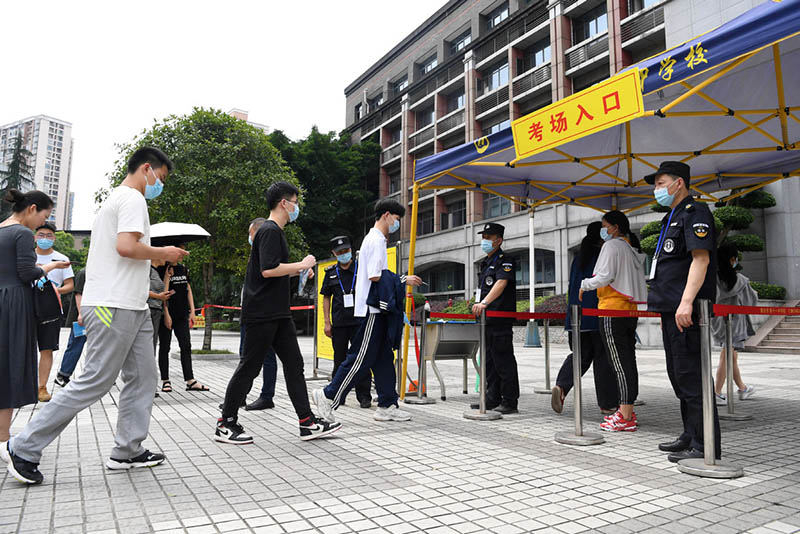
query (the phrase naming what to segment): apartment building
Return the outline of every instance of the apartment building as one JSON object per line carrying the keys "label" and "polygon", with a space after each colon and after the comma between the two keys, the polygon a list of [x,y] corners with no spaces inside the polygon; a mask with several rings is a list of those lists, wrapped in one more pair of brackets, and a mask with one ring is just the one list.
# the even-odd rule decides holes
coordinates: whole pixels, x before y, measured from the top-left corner
{"label": "apartment building", "polygon": [[55,224],[60,231],[70,229],[72,218],[70,196],[70,187],[73,141],[71,133],[72,127],[71,123],[43,115],[39,115],[0,126],[0,163],[5,165],[11,158],[17,137],[22,136],[24,146],[31,154],[29,164],[33,171],[32,177],[35,188],[46,193],[53,199],[55,204],[49,220]]}
{"label": "apartment building", "polygon": [[[511,121],[612,76],[625,67],[712,28],[761,3],[757,0],[726,1],[722,0],[450,0],[346,88],[346,125],[355,140],[373,139],[382,145],[378,196],[394,198],[410,207],[414,161],[507,128]],[[506,225],[505,250],[519,257],[518,283],[520,297],[526,299],[532,282],[538,295],[566,292],[571,259],[589,221],[597,220],[598,213],[575,206],[554,206],[535,211],[534,218],[536,247],[533,276],[529,264],[529,212],[505,199],[488,194],[458,190],[420,191],[416,270],[428,283],[430,298],[468,297],[474,292],[476,264],[482,258],[477,231],[487,219]],[[767,272],[768,257],[754,254],[748,274],[756,279],[783,283],[793,295],[800,293],[800,279],[788,272],[776,275]],[[644,209],[632,217],[634,230],[659,216]],[[780,247],[787,266],[797,259],[800,244]],[[408,241],[411,220],[406,216],[403,227],[390,239]]]}

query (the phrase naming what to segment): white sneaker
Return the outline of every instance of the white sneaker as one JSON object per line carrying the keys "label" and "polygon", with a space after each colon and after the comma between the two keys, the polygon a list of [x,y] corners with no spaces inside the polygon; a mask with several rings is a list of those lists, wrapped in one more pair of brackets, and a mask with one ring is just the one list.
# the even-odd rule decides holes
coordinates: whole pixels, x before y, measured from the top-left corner
{"label": "white sneaker", "polygon": [[410,413],[400,410],[396,405],[392,405],[387,408],[378,407],[374,415],[374,419],[378,421],[408,421],[412,419],[412,417]]}
{"label": "white sneaker", "polygon": [[333,415],[332,405],[332,401],[325,396],[323,388],[317,388],[312,393],[312,398],[317,408],[319,417],[332,423],[336,421]]}
{"label": "white sneaker", "polygon": [[718,406],[726,406],[727,404],[727,398],[725,394],[715,394],[716,404]]}
{"label": "white sneaker", "polygon": [[745,400],[752,396],[754,394],[755,390],[755,386],[750,385],[752,386],[746,386],[748,387],[744,390],[738,390],[738,395],[740,399],[741,400]]}
{"label": "white sneaker", "polygon": [[6,464],[10,463],[10,456],[8,452],[8,441],[0,441],[0,460]]}

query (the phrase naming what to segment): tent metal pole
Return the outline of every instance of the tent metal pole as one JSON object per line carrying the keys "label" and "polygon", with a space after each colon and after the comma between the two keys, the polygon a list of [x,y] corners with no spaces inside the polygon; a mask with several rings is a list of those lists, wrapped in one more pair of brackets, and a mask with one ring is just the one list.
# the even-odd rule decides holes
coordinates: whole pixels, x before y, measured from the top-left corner
{"label": "tent metal pole", "polygon": [[751,53],[741,57],[702,82],[692,89],[681,95],[658,111],[664,113],[671,109],[712,83],[716,81],[743,63],[756,53]]}
{"label": "tent metal pole", "polygon": [[[411,223],[409,253],[408,275],[414,275],[414,266],[417,231],[418,208],[419,198],[419,184],[415,183],[413,187]],[[402,371],[400,379],[400,388],[399,395],[401,400],[404,400],[406,389],[406,377],[408,361],[408,346],[410,330],[410,326],[406,324],[404,328],[403,345]],[[411,313],[412,301],[413,296],[409,298],[408,296],[413,294],[412,286],[406,286],[406,290],[407,296],[405,304],[405,312],[408,317]]]}
{"label": "tent metal pole", "polygon": [[778,111],[780,120],[783,143],[785,147],[789,145],[788,128],[785,106],[785,99],[783,78],[779,44],[777,43],[773,45],[773,56],[775,71],[777,92],[779,108]]}

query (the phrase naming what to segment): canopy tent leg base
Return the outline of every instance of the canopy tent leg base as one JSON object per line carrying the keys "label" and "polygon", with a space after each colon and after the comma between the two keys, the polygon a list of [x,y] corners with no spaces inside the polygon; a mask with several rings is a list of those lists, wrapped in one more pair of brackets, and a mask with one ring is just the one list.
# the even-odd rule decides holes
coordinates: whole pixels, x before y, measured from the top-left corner
{"label": "canopy tent leg base", "polygon": [[533,392],[537,394],[544,394],[548,395],[552,394],[552,388],[542,387],[534,387]]}
{"label": "canopy tent leg base", "polygon": [[741,477],[744,473],[742,467],[732,463],[717,460],[715,464],[708,466],[703,458],[696,458],[678,461],[678,470],[684,473],[696,476],[710,478],[724,478],[728,479]]}
{"label": "canopy tent leg base", "polygon": [[422,405],[435,404],[436,400],[432,398],[428,398],[427,396],[423,396],[422,398],[415,396],[411,397],[406,397],[403,402],[407,404],[418,405]]}

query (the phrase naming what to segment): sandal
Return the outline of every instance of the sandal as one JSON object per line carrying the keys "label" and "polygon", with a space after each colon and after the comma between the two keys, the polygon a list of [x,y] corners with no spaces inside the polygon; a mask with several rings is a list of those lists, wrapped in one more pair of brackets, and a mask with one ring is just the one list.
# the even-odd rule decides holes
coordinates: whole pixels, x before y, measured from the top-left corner
{"label": "sandal", "polygon": [[162,392],[172,392],[171,382],[168,380],[163,382],[161,389]]}
{"label": "sandal", "polygon": [[211,390],[206,386],[201,384],[196,380],[192,380],[191,382],[186,384],[186,391],[206,392]]}

